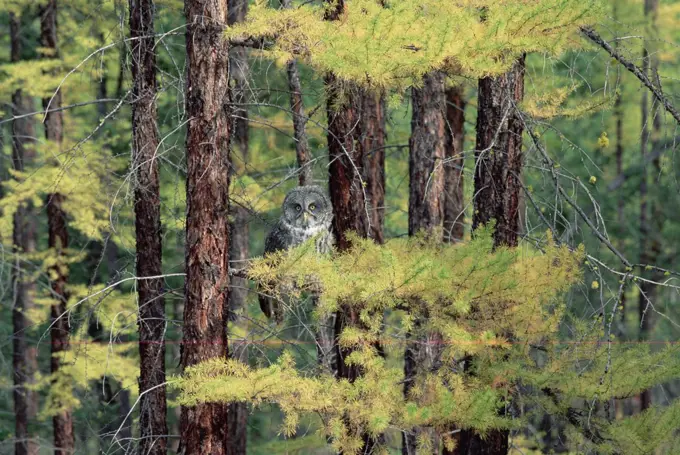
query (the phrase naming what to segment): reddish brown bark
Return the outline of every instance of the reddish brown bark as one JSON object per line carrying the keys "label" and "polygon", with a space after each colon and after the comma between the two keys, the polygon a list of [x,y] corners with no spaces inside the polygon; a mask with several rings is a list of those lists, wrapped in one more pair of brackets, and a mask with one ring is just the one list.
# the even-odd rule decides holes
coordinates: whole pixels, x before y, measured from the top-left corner
{"label": "reddish brown bark", "polygon": [[386,104],[384,95],[364,89],[361,92],[361,121],[358,126],[359,141],[364,152],[364,172],[370,212],[370,237],[382,244],[384,240],[383,228],[384,224],[385,188],[385,153],[386,131]]}
{"label": "reddish brown bark", "polygon": [[[518,243],[519,208],[521,187],[522,157],[522,141],[523,123],[515,106],[523,99],[524,87],[524,56],[515,63],[511,70],[501,76],[479,79],[478,106],[474,199],[473,230],[492,221],[496,223],[493,235],[494,247],[503,246],[515,247]],[[464,429],[456,435],[457,448],[453,452],[458,455],[504,455],[509,451],[508,430],[496,430],[488,432],[484,440],[474,430]]]}
{"label": "reddish brown bark", "polygon": [[[14,215],[12,239],[15,257],[11,275],[13,296],[12,316],[13,328],[13,370],[14,388],[13,392],[15,419],[15,455],[37,455],[39,448],[29,427],[29,422],[35,418],[38,406],[37,394],[24,386],[34,382],[34,377],[37,370],[37,348],[31,344],[29,336],[31,323],[25,315],[34,307],[32,296],[35,285],[29,274],[25,274],[21,258],[25,254],[29,254],[35,251],[36,239],[36,228],[32,205],[28,203],[19,207]],[[12,162],[14,170],[21,171],[34,160],[35,153],[32,145],[35,134],[33,122],[30,116],[12,121]],[[12,62],[20,62],[22,49],[20,32],[21,26],[19,18],[10,12],[10,26],[11,58]],[[24,94],[20,89],[12,95],[13,108],[12,113],[16,116],[32,111],[30,97]]]}
{"label": "reddish brown bark", "polygon": [[[51,282],[52,297],[56,301],[51,308],[51,373],[58,373],[60,366],[60,353],[69,349],[69,319],[66,313],[67,291],[67,264],[63,261],[64,251],[68,246],[68,237],[66,215],[63,209],[64,196],[58,193],[48,194],[46,199],[48,223],[48,244],[56,256],[56,263],[48,272]],[[50,0],[40,5],[41,47],[51,50],[42,57],[49,59],[59,58],[57,42],[57,0]],[[75,445],[72,412],[67,409],[53,417],[53,425],[55,454],[61,455],[72,454]],[[46,139],[55,145],[55,155],[60,155],[63,138],[63,117],[61,112],[50,112],[45,114],[45,129]],[[43,99],[43,108],[53,110],[61,107],[61,91],[57,90],[52,97]]]}
{"label": "reddish brown bark", "polygon": [[411,126],[409,165],[409,235],[414,235],[422,230],[431,233],[442,224],[444,213],[444,172],[443,161],[445,157],[446,139],[446,131],[444,79],[444,73],[435,72],[424,75],[422,88],[412,88],[413,112]]}
{"label": "reddish brown bark", "polygon": [[140,398],[140,454],[165,454],[167,443],[165,373],[165,336],[166,325],[163,290],[162,271],[161,216],[159,176],[156,156],[159,142],[156,121],[157,116],[155,98],[157,90],[155,62],[154,13],[154,0],[130,0],[131,65],[133,82],[132,129],[132,167],[135,171],[136,183],[134,191],[135,203],[136,265],[137,276],[144,279],[138,280],[140,374],[139,385],[143,394]]}
{"label": "reddish brown bark", "polygon": [[[351,231],[363,237],[370,237],[370,209],[368,198],[365,168],[366,160],[366,151],[361,140],[358,125],[362,124],[362,90],[352,84],[340,82],[333,74],[327,74],[325,81],[327,92],[327,109],[328,125],[327,136],[329,151],[329,190],[334,213],[333,228],[336,237],[337,247],[341,252],[350,246],[347,234]],[[356,308],[343,304],[336,315],[335,326],[335,343],[334,370],[338,377],[347,379],[352,382],[361,375],[360,369],[353,365],[348,365],[345,360],[351,351],[340,347],[337,342],[338,335],[348,326],[361,326]],[[344,0],[337,0],[326,12],[325,19],[330,20],[337,20],[344,9]],[[375,445],[377,440],[364,433],[363,437],[365,450]]]}
{"label": "reddish brown bark", "polygon": [[[223,28],[227,21],[227,2],[223,0],[185,0],[185,16],[187,20],[186,44],[187,60],[186,111],[189,119],[186,142],[187,172],[186,268],[184,324],[181,364],[183,369],[212,358],[226,357],[227,352],[228,277],[229,243],[228,217],[229,205],[229,174],[230,166],[229,143],[232,126],[229,111],[228,43],[223,37]],[[188,454],[207,454],[220,455],[226,453],[227,439],[227,405],[206,402],[195,406],[183,406],[181,414],[181,451]]]}
{"label": "reddish brown bark", "polygon": [[[409,235],[414,235],[420,232],[430,235],[440,234],[444,215],[445,189],[444,184],[445,170],[443,161],[445,157],[447,135],[446,116],[445,75],[440,72],[433,72],[423,76],[422,87],[412,89],[412,108],[411,135],[409,143]],[[414,335],[419,342],[408,343],[405,352],[404,379],[404,396],[408,397],[418,371],[433,368],[440,358],[440,351],[434,347],[439,336],[433,333],[425,334],[420,333],[420,322],[416,321]],[[410,432],[402,432],[402,454],[407,455],[415,455],[417,446],[418,435],[425,432],[433,436],[431,430],[417,428]],[[424,341],[434,343],[427,345]]]}
{"label": "reddish brown bark", "polygon": [[519,207],[521,186],[522,154],[521,148],[523,127],[522,120],[516,112],[515,104],[522,100],[524,88],[524,58],[521,58],[510,71],[500,76],[480,79],[479,83],[475,177],[473,229],[492,221],[496,222],[493,236],[495,245],[518,246]]}
{"label": "reddish brown bark", "polygon": [[367,206],[364,173],[364,151],[359,142],[355,140],[356,127],[360,117],[360,105],[357,101],[357,88],[340,82],[330,73],[326,78],[326,85],[328,89],[327,110],[329,122],[327,135],[329,150],[329,190],[334,212],[333,227],[336,237],[338,249],[342,251],[348,248],[347,232],[353,231],[362,237],[369,237],[369,210]]}
{"label": "reddish brown bark", "polygon": [[[58,193],[48,195],[46,202],[47,206],[48,226],[48,244],[51,249],[53,248],[57,257],[57,264],[50,268],[48,273],[51,278],[51,289],[53,298],[58,302],[51,306],[51,369],[52,374],[59,372],[61,364],[59,356],[62,352],[69,349],[69,319],[66,313],[66,303],[68,296],[66,288],[67,282],[66,269],[67,265],[60,259],[64,256],[64,249],[68,247],[68,235],[66,221],[66,215],[62,208],[64,197]],[[72,414],[70,410],[64,410],[53,417],[53,426],[55,455],[69,455],[73,453],[75,443],[74,438]]]}
{"label": "reddish brown bark", "polygon": [[464,196],[464,176],[463,172],[464,164],[463,146],[464,142],[464,118],[465,103],[462,87],[457,86],[446,89],[446,122],[447,120],[445,155],[446,162],[444,166],[445,171],[444,182],[445,191],[444,204],[444,241],[453,243],[461,241],[464,235],[464,211],[465,207]]}
{"label": "reddish brown bark", "polygon": [[[248,113],[246,105],[248,97],[247,80],[249,69],[246,49],[242,47],[232,47],[229,51],[230,64],[229,73],[233,83],[233,124],[232,145],[237,153],[233,157],[234,161],[241,160],[240,165],[234,167],[245,173],[248,161]],[[233,220],[230,226],[230,260],[237,267],[242,267],[249,256],[249,214],[247,208],[234,204],[231,208]],[[226,453],[230,455],[245,455],[247,447],[247,431],[248,407],[246,403],[237,402],[228,404],[227,423],[228,421]],[[242,278],[232,277],[229,292],[230,319],[236,324],[244,325],[247,319],[236,317],[236,312],[245,307],[248,294],[248,281]],[[228,5],[228,20],[230,25],[243,21],[247,12],[248,4],[247,0],[229,0]],[[232,341],[229,351],[230,356],[243,362],[248,363],[248,349],[246,344],[234,345]]]}

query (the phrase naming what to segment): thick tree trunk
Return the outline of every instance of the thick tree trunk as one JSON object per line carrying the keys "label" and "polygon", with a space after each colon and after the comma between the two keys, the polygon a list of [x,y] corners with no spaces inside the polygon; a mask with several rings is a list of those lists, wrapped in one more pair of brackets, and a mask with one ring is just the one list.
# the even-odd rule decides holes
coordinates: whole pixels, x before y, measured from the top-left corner
{"label": "thick tree trunk", "polygon": [[384,243],[385,185],[385,154],[386,132],[386,115],[387,109],[384,95],[364,89],[361,92],[361,121],[359,125],[359,140],[364,151],[364,170],[367,194],[370,210],[370,237],[380,244]]}
{"label": "thick tree trunk", "polygon": [[336,237],[338,250],[342,251],[349,247],[347,233],[353,231],[364,238],[369,236],[369,209],[367,204],[364,174],[364,150],[355,139],[355,129],[360,117],[360,105],[356,99],[357,87],[344,86],[330,73],[326,78],[326,85],[329,91],[327,100],[329,161],[329,190],[334,212],[333,227]]}
{"label": "thick tree trunk", "polygon": [[[345,87],[344,99],[340,99],[340,82],[330,73],[325,77],[329,95],[327,101],[329,161],[329,190],[334,213],[333,228],[337,242],[337,248],[341,251],[348,249],[350,245],[346,234],[352,231],[363,237],[368,237],[369,213],[366,203],[363,168],[364,160],[364,150],[355,139],[355,127],[360,117],[359,106],[356,102],[356,87]],[[332,369],[340,377],[354,381],[359,374],[357,369],[344,363],[344,358],[351,353],[339,347],[337,343],[337,336],[348,326],[358,322],[357,315],[349,308],[345,308],[336,314],[335,327],[334,365]]]}
{"label": "thick tree trunk", "polygon": [[510,71],[501,76],[480,79],[479,84],[476,152],[473,230],[492,221],[496,222],[493,236],[495,245],[518,246],[519,205],[521,186],[522,156],[521,150],[523,126],[522,121],[515,111],[515,104],[522,100],[524,88],[524,58],[521,58]]}
{"label": "thick tree trunk", "polygon": [[446,147],[446,105],[444,81],[445,77],[443,73],[435,72],[424,75],[422,88],[412,88],[413,114],[411,124],[409,167],[409,235],[414,235],[421,231],[431,234],[442,225],[444,214],[444,162]]}
{"label": "thick tree trunk", "polygon": [[136,176],[135,193],[136,272],[139,278],[156,277],[138,281],[140,376],[139,382],[140,392],[145,392],[140,398],[140,437],[139,454],[166,454],[167,441],[165,373],[165,338],[166,325],[162,273],[161,214],[159,174],[156,156],[159,143],[156,120],[157,116],[155,99],[157,90],[155,65],[154,10],[153,0],[130,0],[131,65],[133,81],[132,130],[133,135],[132,166]]}
{"label": "thick tree trunk", "polygon": [[[229,238],[228,220],[229,202],[229,175],[230,167],[229,144],[232,126],[229,111],[228,43],[223,37],[223,24],[227,23],[227,0],[185,0],[187,68],[186,111],[189,119],[186,143],[187,170],[186,272],[183,345],[181,355],[181,365],[183,369],[209,359],[227,356],[227,339]],[[207,453],[217,455],[226,454],[227,440],[227,405],[206,403],[190,407],[182,406],[181,423],[181,450],[188,454]]]}
{"label": "thick tree trunk", "polygon": [[444,208],[444,241],[453,243],[462,241],[464,234],[464,211],[465,207],[464,198],[464,147],[464,118],[465,103],[462,87],[457,86],[446,89],[446,113],[447,129],[445,155],[446,162],[444,166],[445,171],[444,184],[445,189]]}
{"label": "thick tree trunk", "polygon": [[[37,349],[29,341],[29,328],[31,324],[26,315],[34,306],[32,296],[35,286],[29,275],[24,273],[21,258],[35,251],[36,239],[36,231],[35,220],[31,203],[18,207],[14,216],[12,237],[13,243],[14,264],[11,277],[13,300],[12,312],[13,332],[14,407],[15,417],[15,455],[37,455],[39,447],[33,439],[34,435],[29,428],[29,422],[35,418],[38,406],[37,394],[25,387],[34,382],[34,377],[37,370]],[[35,153],[32,144],[35,136],[33,122],[30,116],[12,121],[12,163],[15,170],[21,171],[33,161]],[[16,62],[21,61],[21,49],[20,20],[10,12],[11,61]],[[16,90],[12,97],[13,108],[12,115],[17,116],[34,110],[30,106],[31,99],[20,90]]]}
{"label": "thick tree trunk", "polygon": [[[479,79],[475,176],[473,230],[494,220],[494,247],[505,246],[513,247],[518,245],[518,228],[522,165],[522,140],[523,124],[515,107],[523,99],[524,87],[524,56],[517,61],[512,69],[502,76]],[[484,439],[472,430],[464,429],[456,437],[457,446],[454,453],[460,455],[507,455],[509,443],[507,430],[489,431]]]}
{"label": "thick tree trunk", "polygon": [[[52,297],[56,301],[51,308],[51,334],[52,346],[51,373],[58,373],[60,366],[60,353],[69,349],[69,319],[66,313],[67,291],[67,264],[63,261],[64,251],[68,246],[68,237],[66,217],[63,207],[64,196],[58,193],[48,194],[46,200],[48,223],[48,244],[56,256],[56,263],[50,270]],[[57,0],[51,0],[40,5],[41,27],[41,45],[51,51],[42,58],[58,58],[57,33]],[[53,425],[55,454],[62,455],[72,454],[75,445],[72,414],[68,408],[53,417]],[[57,149],[54,154],[59,154],[63,140],[63,117],[61,112],[45,113],[45,129],[46,137]],[[51,98],[43,98],[43,107],[51,110],[61,108],[61,91],[57,90]]]}
{"label": "thick tree trunk", "polygon": [[[343,251],[350,246],[347,234],[351,231],[362,237],[370,237],[370,212],[365,171],[366,151],[359,139],[357,126],[362,123],[362,113],[361,89],[352,84],[342,82],[330,73],[324,77],[328,95],[326,102],[328,122],[327,136],[329,151],[329,191],[334,213],[333,226],[338,250]],[[346,326],[361,326],[358,312],[349,305],[343,305],[336,315],[334,335],[334,370],[339,378],[344,378],[353,383],[362,373],[355,365],[348,365],[344,360],[352,352],[338,346],[337,338]],[[334,7],[326,10],[325,19],[330,20],[337,20],[344,9],[344,0],[333,1]],[[370,450],[380,438],[371,438],[368,434],[363,434],[364,450]]]}
{"label": "thick tree trunk", "polygon": [[[440,72],[432,72],[424,76],[422,88],[412,88],[412,113],[409,162],[409,235],[413,236],[422,231],[429,236],[436,235],[440,236],[444,218],[445,196],[445,173],[444,162],[447,138],[445,84],[445,75]],[[435,368],[441,353],[440,337],[434,333],[419,333],[420,322],[416,321],[416,332],[412,336],[420,338],[417,342],[408,343],[406,347],[404,373],[404,395],[408,398],[418,372],[427,371]],[[417,428],[412,432],[402,432],[402,454],[407,455],[416,455],[418,435],[425,433],[431,440],[437,454],[438,441],[431,429]]]}
{"label": "thick tree trunk", "polygon": [[[644,164],[639,188],[640,196],[640,243],[640,264],[654,264],[657,260],[659,245],[655,240],[648,242],[651,232],[649,227],[648,212],[648,171]],[[655,286],[646,282],[641,282],[638,306],[639,320],[639,341],[644,342],[648,341],[653,327],[652,314],[650,302],[654,299]],[[647,91],[643,91],[641,101],[641,115],[642,119],[641,132],[641,162],[645,163],[648,155],[651,135],[650,129],[660,129],[660,117],[654,108],[658,106],[657,102],[652,102],[652,118],[650,119],[649,101]],[[657,56],[652,57],[648,46],[652,45],[651,40],[645,40],[643,44],[643,55],[642,68],[646,75],[654,80],[652,72],[652,60],[656,61],[653,66],[657,66]],[[653,33],[655,27],[656,17],[658,13],[658,0],[644,0],[644,16],[652,22],[648,30]],[[652,403],[651,389],[639,393],[640,411],[648,409]],[[660,233],[655,232],[653,238],[659,237]],[[650,273],[648,278],[655,278]],[[655,205],[652,201],[653,211]]]}
{"label": "thick tree trunk", "polygon": [[[242,47],[234,47],[229,50],[229,73],[233,83],[232,95],[234,103],[232,145],[237,152],[234,161],[241,160],[242,164],[233,167],[245,173],[248,162],[248,113],[246,105],[248,99],[247,80],[249,69],[246,49]],[[245,455],[247,447],[248,404],[238,402],[228,404],[227,455]],[[231,237],[230,252],[230,259],[236,267],[242,267],[249,256],[249,214],[247,208],[232,204],[233,221],[230,226]],[[229,292],[230,319],[236,324],[244,325],[248,318],[237,318],[235,313],[245,307],[248,294],[248,281],[242,278],[232,277]],[[247,0],[228,0],[228,21],[230,25],[243,21],[247,12],[248,4]],[[247,344],[235,345],[233,339],[229,351],[229,356],[248,364],[248,351]]]}

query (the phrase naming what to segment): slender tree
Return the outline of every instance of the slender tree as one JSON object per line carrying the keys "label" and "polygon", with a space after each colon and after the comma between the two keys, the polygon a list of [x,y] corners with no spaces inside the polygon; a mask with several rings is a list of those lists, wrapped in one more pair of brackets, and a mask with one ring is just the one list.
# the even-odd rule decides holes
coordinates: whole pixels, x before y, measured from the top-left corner
{"label": "slender tree", "polygon": [[[641,99],[641,160],[643,167],[639,188],[640,198],[640,239],[639,243],[640,253],[640,264],[652,264],[656,262],[660,248],[657,240],[650,241],[650,237],[656,240],[660,234],[650,231],[649,205],[656,216],[660,215],[658,205],[654,202],[650,203],[648,184],[649,177],[646,163],[648,158],[650,142],[654,153],[659,147],[658,139],[661,117],[658,108],[658,101],[654,98],[652,102],[652,108],[650,112],[648,91],[643,89]],[[644,342],[649,339],[653,326],[651,306],[654,296],[655,286],[647,282],[641,282],[638,305],[639,321],[639,341]],[[645,40],[643,47],[642,69],[649,79],[655,82],[654,73],[658,67],[658,57],[650,55],[651,40]],[[654,32],[658,10],[658,0],[644,0],[644,14],[646,19],[650,21],[649,32]],[[651,390],[647,389],[639,395],[640,408],[642,412],[651,406],[652,399]],[[658,157],[654,161],[655,168],[659,166]],[[655,227],[657,227],[659,220],[655,220]]]}
{"label": "slender tree", "polygon": [[[411,136],[409,142],[409,235],[414,235],[422,231],[429,235],[441,235],[445,203],[444,163],[446,144],[446,116],[445,75],[440,72],[431,72],[423,77],[422,87],[412,88],[412,107]],[[414,385],[415,377],[420,369],[434,369],[440,353],[439,337],[435,334],[428,333],[425,339],[407,344],[405,354],[404,377],[404,393],[407,397]],[[414,432],[402,434],[402,454],[407,455],[416,455],[418,434],[427,431],[419,427]],[[416,333],[420,324],[416,321]]]}
{"label": "slender tree", "polygon": [[[246,48],[239,46],[235,46],[229,49],[229,73],[233,83],[232,95],[233,99],[232,147],[237,153],[233,157],[234,163],[241,161],[240,165],[234,166],[231,170],[245,172],[248,164],[248,113],[246,105],[248,99],[247,80],[249,69]],[[230,225],[230,259],[237,267],[242,266],[249,255],[249,214],[247,208],[237,205],[231,205],[232,221]],[[229,455],[246,455],[248,407],[246,403],[237,402],[228,405],[228,443],[226,449]],[[236,311],[245,307],[248,294],[248,281],[242,278],[232,277],[229,293],[230,318],[239,324],[244,324],[246,319],[236,319]],[[243,21],[246,15],[248,4],[247,0],[229,0],[228,5],[228,21],[230,25]],[[230,356],[247,364],[248,352],[246,344],[237,345],[232,341],[229,351]]]}
{"label": "slender tree", "polygon": [[[35,220],[31,205],[27,204],[19,207],[14,215],[12,240],[15,260],[12,269],[12,286],[13,304],[12,308],[13,336],[14,401],[15,421],[15,454],[20,455],[37,455],[38,447],[29,430],[29,423],[36,415],[38,403],[36,393],[27,389],[25,385],[33,383],[37,367],[37,349],[30,345],[28,339],[30,323],[26,315],[34,305],[32,294],[35,287],[28,274],[23,273],[25,267],[20,258],[34,251],[36,243],[36,231]],[[35,153],[32,144],[35,135],[33,122],[30,117],[14,119],[12,125],[12,165],[15,170],[22,171],[33,161]],[[14,13],[10,13],[11,62],[19,62],[22,57],[21,20]],[[13,115],[17,116],[32,111],[30,97],[21,90],[16,90],[12,97]]]}
{"label": "slender tree", "polygon": [[[312,185],[312,170],[310,160],[309,144],[306,132],[306,124],[307,120],[305,114],[298,65],[296,59],[291,59],[286,65],[289,89],[290,91],[290,104],[293,117],[294,136],[297,160],[299,171],[298,179],[300,186]],[[282,6],[289,9],[291,5],[291,0],[282,0]]]}
{"label": "slender tree", "polygon": [[445,172],[444,183],[445,190],[444,213],[444,241],[455,243],[463,239],[464,231],[464,162],[463,147],[464,143],[465,101],[462,86],[455,86],[446,89],[446,133],[445,160],[444,168]]}
{"label": "slender tree", "polygon": [[165,454],[167,443],[165,372],[165,333],[166,329],[165,304],[163,293],[161,227],[160,190],[157,156],[159,142],[157,127],[156,99],[157,86],[156,81],[154,23],[154,0],[129,0],[130,15],[129,22],[131,41],[131,69],[133,81],[132,128],[132,165],[136,178],[134,194],[135,200],[136,266],[137,276],[141,278],[138,282],[140,375],[139,384],[142,394],[140,398],[140,454]]}
{"label": "slender tree", "polygon": [[[64,195],[60,193],[50,193],[46,198],[48,225],[48,245],[56,257],[56,263],[50,269],[52,295],[55,302],[51,308],[51,373],[58,373],[60,366],[59,353],[69,349],[69,319],[66,313],[67,291],[67,265],[63,259],[69,240],[65,213],[63,209]],[[54,111],[61,107],[62,93],[58,88],[52,96],[43,99],[43,106],[47,111],[44,119],[46,139],[56,148],[55,155],[60,155],[63,139],[63,116],[61,111]],[[50,0],[40,5],[41,43],[42,47],[49,50],[42,57],[48,59],[55,59],[59,57],[57,41],[57,0]],[[55,453],[61,455],[71,454],[74,450],[73,417],[70,409],[64,409],[53,417],[53,425]]]}
{"label": "slender tree", "polygon": [[[232,127],[229,112],[228,42],[223,38],[223,28],[227,21],[227,0],[185,0],[187,69],[185,100],[188,123],[186,143],[187,171],[187,187],[186,251],[185,255],[186,269],[184,323],[181,365],[183,369],[212,358],[225,357],[227,353],[228,273],[230,239],[228,226],[230,165],[229,146]],[[181,432],[181,451],[188,454],[208,453],[218,455],[226,453],[227,439],[227,409],[225,405],[211,403],[182,407],[180,428]]]}
{"label": "slender tree", "polygon": [[[518,246],[519,210],[522,164],[522,142],[523,124],[517,109],[517,104],[523,99],[524,89],[524,56],[516,62],[511,70],[500,76],[480,79],[478,89],[478,105],[474,191],[474,204],[473,229],[492,222],[496,223],[493,235],[495,247],[502,246]],[[457,446],[454,453],[461,455],[481,454],[486,455],[499,455],[508,453],[508,430],[490,430],[483,440],[480,435],[469,429],[464,429],[456,435]]]}

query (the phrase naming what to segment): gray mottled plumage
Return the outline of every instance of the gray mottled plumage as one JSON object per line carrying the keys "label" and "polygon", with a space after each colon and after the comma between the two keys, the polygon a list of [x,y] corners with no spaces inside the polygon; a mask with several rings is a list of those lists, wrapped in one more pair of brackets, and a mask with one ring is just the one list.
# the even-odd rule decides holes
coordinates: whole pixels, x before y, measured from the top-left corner
{"label": "gray mottled plumage", "polygon": [[[282,207],[283,213],[266,237],[264,254],[285,250],[295,247],[316,236],[315,244],[317,252],[322,253],[330,252],[334,244],[334,237],[331,230],[332,208],[330,201],[321,188],[317,186],[301,186],[292,190],[286,195]],[[274,299],[260,293],[259,297],[260,307],[267,317],[274,317],[279,321],[282,316]]]}

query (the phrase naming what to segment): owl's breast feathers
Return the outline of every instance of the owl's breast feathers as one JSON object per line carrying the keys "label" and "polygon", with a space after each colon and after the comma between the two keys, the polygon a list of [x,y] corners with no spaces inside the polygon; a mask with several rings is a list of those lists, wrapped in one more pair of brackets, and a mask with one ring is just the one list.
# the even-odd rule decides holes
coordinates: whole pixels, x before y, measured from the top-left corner
{"label": "owl's breast feathers", "polygon": [[[265,247],[264,252],[265,256],[269,253],[293,248],[318,235],[315,241],[316,251],[321,254],[329,253],[334,245],[334,236],[331,230],[331,220],[306,228],[294,227],[281,218],[274,226],[265,239]],[[283,315],[281,314],[280,307],[274,297],[265,295],[261,293],[258,296],[261,309],[268,318],[274,316],[277,322],[281,322]]]}

